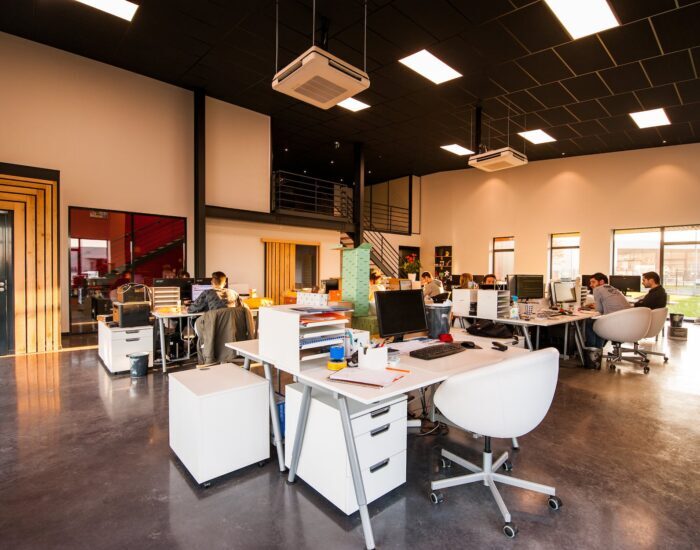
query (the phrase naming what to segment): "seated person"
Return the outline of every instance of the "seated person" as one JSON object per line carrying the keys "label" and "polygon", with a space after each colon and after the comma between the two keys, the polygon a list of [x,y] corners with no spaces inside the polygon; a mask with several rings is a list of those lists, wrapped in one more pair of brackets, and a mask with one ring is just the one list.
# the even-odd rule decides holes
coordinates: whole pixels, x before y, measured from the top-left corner
{"label": "seated person", "polygon": [[227,277],[223,272],[217,271],[212,274],[211,283],[213,288],[202,292],[199,296],[188,308],[189,313],[205,312],[228,307],[234,307],[238,301],[238,296],[236,292],[231,289],[225,288],[227,281]]}
{"label": "seated person", "polygon": [[131,271],[126,270],[111,284],[110,290],[114,290],[124,285],[132,282],[132,275]]}
{"label": "seated person", "polygon": [[[585,307],[594,308],[603,315],[630,308],[631,307],[624,295],[617,289],[608,284],[608,277],[602,273],[598,272],[591,276],[589,285],[593,292],[594,304]],[[605,340],[598,336],[593,330],[594,319],[588,319],[586,329],[586,344],[592,347],[603,348],[605,344]]]}
{"label": "seated person", "polygon": [[472,273],[463,273],[460,277],[460,281],[459,288],[462,289],[470,289],[475,287]]}
{"label": "seated person", "polygon": [[385,285],[381,284],[382,278],[382,274],[376,271],[371,271],[370,276],[369,300],[374,301],[374,293],[378,291],[386,291]]}
{"label": "seated person", "polygon": [[433,278],[430,272],[426,271],[421,274],[421,281],[423,285],[423,291],[425,300],[426,299],[436,296],[445,292],[441,281]]}
{"label": "seated person", "polygon": [[493,285],[497,284],[497,280],[495,274],[488,274],[484,276],[484,277],[481,284],[484,285]]}
{"label": "seated person", "polygon": [[657,272],[650,271],[643,274],[642,277],[642,283],[644,287],[649,289],[648,293],[634,304],[635,307],[647,307],[651,309],[660,309],[666,307],[667,303],[667,294],[665,290],[660,284],[660,278]]}

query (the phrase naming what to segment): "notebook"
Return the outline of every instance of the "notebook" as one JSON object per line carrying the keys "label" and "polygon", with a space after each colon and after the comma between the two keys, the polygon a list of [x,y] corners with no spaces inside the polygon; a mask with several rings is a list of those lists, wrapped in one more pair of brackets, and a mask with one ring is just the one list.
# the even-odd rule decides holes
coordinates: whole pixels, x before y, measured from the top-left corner
{"label": "notebook", "polygon": [[329,380],[339,382],[351,383],[381,388],[388,386],[395,381],[403,377],[404,375],[395,371],[380,370],[356,368],[345,368],[329,376]]}

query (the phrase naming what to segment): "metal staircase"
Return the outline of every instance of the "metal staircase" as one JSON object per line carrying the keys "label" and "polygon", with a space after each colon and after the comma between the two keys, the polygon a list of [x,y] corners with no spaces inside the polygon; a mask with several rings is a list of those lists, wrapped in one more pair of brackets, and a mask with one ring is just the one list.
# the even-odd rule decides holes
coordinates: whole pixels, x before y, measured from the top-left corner
{"label": "metal staircase", "polygon": [[[372,230],[369,219],[365,216],[365,223],[368,228],[363,231],[363,243],[368,243],[372,245],[370,252],[370,259],[371,265],[379,269],[385,276],[392,277],[399,277],[400,259],[399,252],[384,236],[381,232]],[[343,247],[350,247],[354,246],[354,240],[348,234],[343,233],[340,240]]]}

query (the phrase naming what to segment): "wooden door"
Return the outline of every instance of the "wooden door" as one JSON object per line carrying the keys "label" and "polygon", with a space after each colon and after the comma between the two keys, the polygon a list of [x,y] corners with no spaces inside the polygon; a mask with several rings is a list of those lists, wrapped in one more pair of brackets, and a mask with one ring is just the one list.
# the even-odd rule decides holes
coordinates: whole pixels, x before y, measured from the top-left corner
{"label": "wooden door", "polygon": [[265,249],[265,296],[271,298],[275,304],[283,304],[284,292],[295,289],[295,265],[296,247],[295,243],[274,241],[264,241]]}

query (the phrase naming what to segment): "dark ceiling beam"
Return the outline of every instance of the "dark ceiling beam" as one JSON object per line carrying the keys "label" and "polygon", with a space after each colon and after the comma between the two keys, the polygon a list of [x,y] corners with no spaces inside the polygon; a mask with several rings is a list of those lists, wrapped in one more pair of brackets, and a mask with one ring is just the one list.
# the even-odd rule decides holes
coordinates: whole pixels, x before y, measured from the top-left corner
{"label": "dark ceiling beam", "polygon": [[213,206],[206,206],[206,216],[210,218],[224,219],[256,223],[260,223],[291,226],[313,228],[330,230],[347,233],[351,233],[354,229],[354,224],[339,220],[330,219],[326,217],[312,217],[307,212],[302,216],[277,212],[269,213]]}

